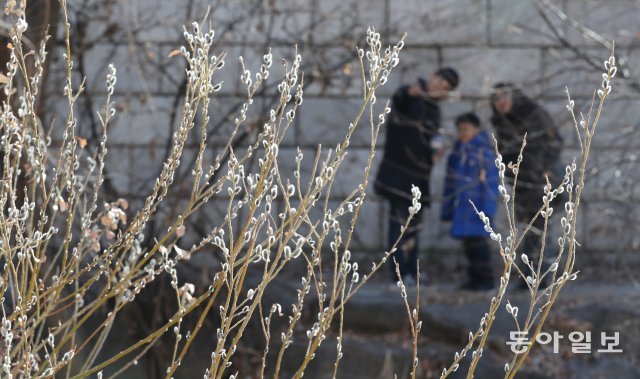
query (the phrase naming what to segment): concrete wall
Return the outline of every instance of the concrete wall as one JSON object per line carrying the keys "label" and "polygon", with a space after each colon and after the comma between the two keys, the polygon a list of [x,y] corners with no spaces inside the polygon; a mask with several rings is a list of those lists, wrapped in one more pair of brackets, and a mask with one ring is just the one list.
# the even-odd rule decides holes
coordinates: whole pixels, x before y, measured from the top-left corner
{"label": "concrete wall", "polygon": [[[227,64],[218,78],[226,83],[213,104],[214,121],[241,98],[237,58],[241,53],[255,71],[267,42],[273,49],[275,66],[269,84],[280,77],[279,59],[291,57],[296,42],[307,68],[305,80],[312,83],[305,92],[305,100],[293,129],[281,148],[282,157],[292,156],[299,145],[310,160],[318,143],[332,147],[340,140],[359,103],[358,67],[353,55],[355,41],[371,23],[390,41],[395,41],[405,30],[408,34],[400,65],[378,98],[383,101],[399,86],[444,64],[456,67],[462,75],[459,101],[442,104],[445,130],[453,130],[452,119],[459,112],[474,109],[488,122],[487,90],[497,81],[514,81],[549,108],[561,128],[567,144],[564,157],[568,162],[579,150],[566,108],[565,84],[576,99],[576,109],[587,111],[593,91],[600,83],[601,64],[609,52],[549,14],[563,40],[556,38],[529,0],[328,0],[252,1],[211,1],[212,26],[218,31],[218,51],[228,52]],[[118,119],[111,132],[110,166],[113,182],[122,193],[139,197],[161,165],[162,148],[171,132],[169,124],[184,67],[179,58],[168,58],[168,53],[181,45],[181,25],[191,18],[202,18],[208,2],[196,0],[191,11],[179,1],[147,0],[143,3],[127,1],[96,2],[95,14],[100,14],[82,38],[93,42],[83,55],[83,64],[93,104],[82,104],[81,108],[98,110],[102,105],[107,62],[114,62],[118,68]],[[640,92],[614,81],[614,98],[605,110],[593,149],[580,230],[582,248],[590,251],[621,252],[622,261],[633,257],[627,253],[638,248],[636,199],[639,192],[635,184],[639,176],[635,150],[640,143],[635,130],[640,114]],[[584,25],[616,41],[616,51],[627,58],[632,78],[637,72],[634,63],[640,20],[640,5],[634,0],[552,0],[553,4]],[[381,251],[385,244],[385,202],[371,193],[356,233],[353,250]],[[337,199],[349,193],[361,181],[361,168],[366,161],[369,138],[367,130],[355,134],[351,152],[335,187]],[[439,204],[427,212],[421,247],[445,249],[457,247],[438,220]],[[441,192],[443,161],[435,166],[432,192]],[[226,140],[227,122],[211,137],[214,148]],[[220,199],[210,204],[211,219],[224,210]],[[87,111],[81,115],[80,132],[89,135]],[[272,21],[272,39],[264,37]],[[64,111],[64,102],[54,106]],[[232,29],[224,29],[234,20]],[[120,27],[110,34],[113,25]],[[578,59],[578,53],[589,60]]]}

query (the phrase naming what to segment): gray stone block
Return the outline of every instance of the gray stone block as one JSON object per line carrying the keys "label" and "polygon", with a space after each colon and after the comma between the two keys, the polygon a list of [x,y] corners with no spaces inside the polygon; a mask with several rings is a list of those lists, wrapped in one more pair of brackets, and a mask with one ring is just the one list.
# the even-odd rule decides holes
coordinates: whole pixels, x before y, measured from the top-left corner
{"label": "gray stone block", "polygon": [[[369,159],[369,151],[362,149],[354,149],[348,153],[344,161],[338,170],[335,176],[336,180],[332,189],[332,194],[339,196],[346,196],[355,190],[364,180],[365,168]],[[381,157],[378,153],[372,162],[368,179],[369,183],[369,193],[372,193],[373,185]]]}
{"label": "gray stone block", "polygon": [[586,219],[586,227],[584,235],[585,244],[587,249],[595,249],[611,251],[618,251],[632,245],[634,238],[635,232],[630,232],[629,227],[635,223],[635,217],[633,212],[629,212],[629,208],[627,204],[623,202],[603,201],[605,202],[592,202],[583,210],[582,217]]}
{"label": "gray stone block", "polygon": [[443,50],[443,64],[456,67],[463,79],[458,90],[465,96],[483,97],[488,96],[490,90],[495,83],[509,81],[528,89],[527,93],[533,96],[539,92],[536,84],[538,79],[541,62],[540,50],[531,48],[488,49],[464,48],[448,48]]}
{"label": "gray stone block", "polygon": [[[348,41],[340,45],[332,45],[320,47],[320,45],[303,45],[299,47],[302,58],[302,64],[304,71],[305,94],[314,96],[345,96],[362,97],[362,90],[361,67],[357,55],[356,44]],[[365,43],[360,41],[357,46],[366,48]]]}
{"label": "gray stone block", "polygon": [[149,94],[159,92],[159,82],[156,77],[157,73],[155,69],[162,51],[159,45],[151,44],[140,46],[135,46],[107,44],[97,44],[84,51],[85,71],[87,79],[87,90],[93,93],[106,93],[106,86],[105,82],[109,64],[113,63],[117,71],[118,80],[115,89],[116,93],[127,93],[132,92]]}
{"label": "gray stone block", "polygon": [[[362,99],[340,98],[311,98],[304,101],[300,110],[300,137],[298,141],[302,146],[313,146],[318,144],[333,148],[345,138],[350,124],[354,122],[363,103]],[[366,107],[351,138],[350,149],[368,149],[371,144],[371,127],[369,121],[369,107]],[[384,106],[381,98],[375,105],[374,123],[378,121],[378,115]],[[383,126],[377,139],[379,147],[383,142],[385,130]]]}
{"label": "gray stone block", "polygon": [[416,0],[394,2],[390,3],[390,22],[393,30],[400,34],[404,32],[408,34],[406,42],[410,44],[430,44],[441,45],[452,44],[477,45],[486,43],[487,37],[487,0],[451,0],[432,2],[427,2]]}
{"label": "gray stone block", "polygon": [[[566,99],[566,94],[565,89],[568,87],[570,94],[576,100],[576,104],[581,102],[577,100],[589,101],[595,92],[601,85],[601,74],[605,71],[601,62],[608,57],[609,53],[603,48],[581,48],[579,53],[588,57],[589,61],[584,60],[571,50],[551,48],[544,50],[542,55],[543,69],[544,75],[539,79],[544,86],[544,91],[545,95],[559,98]],[[594,68],[590,63],[597,62],[599,68]]]}
{"label": "gray stone block", "polygon": [[236,43],[267,44],[285,43],[291,44],[305,40],[309,29],[310,19],[308,2],[297,2],[257,3],[250,1],[236,1],[232,2],[221,2],[211,9],[211,17],[214,28],[217,24],[226,41]]}
{"label": "gray stone block", "polygon": [[[605,196],[603,190],[602,181],[600,180],[602,169],[601,157],[594,149],[589,156],[586,171],[585,182],[585,186],[582,192],[582,195],[585,200],[590,201],[601,199]],[[579,174],[581,158],[581,153],[579,148],[565,147],[561,155],[560,160],[564,167],[571,165],[575,158],[576,166],[576,172],[574,176],[574,180],[576,184],[579,179]]]}
{"label": "gray stone block", "polygon": [[140,194],[150,190],[154,186],[155,180],[161,171],[163,162],[162,161],[164,154],[148,147],[130,147],[129,152],[131,159],[128,167],[131,184],[131,190],[133,194]]}
{"label": "gray stone block", "polygon": [[[177,115],[173,125],[179,124],[180,119],[181,105],[177,110],[173,109],[173,99],[166,97],[157,96],[148,98],[142,96],[127,95],[115,97],[113,101],[117,110],[116,116],[108,130],[110,143],[119,144],[149,144],[150,148],[162,151],[166,143],[172,136],[170,123],[171,119],[171,113],[175,111]],[[104,108],[104,100],[96,99],[96,107]],[[176,125],[173,130],[177,129]]]}
{"label": "gray stone block", "polygon": [[[231,96],[221,95],[212,97],[210,104],[209,111],[210,121],[208,127],[208,133],[207,138],[214,153],[226,145],[235,127],[235,119],[240,117],[240,112],[242,105],[246,102],[246,98]],[[261,104],[260,102],[255,102],[250,108],[248,113],[247,120],[239,129],[238,134],[245,131],[248,123],[256,120],[255,116]],[[257,130],[252,130],[252,135],[256,134]]]}
{"label": "gray stone block", "polygon": [[541,45],[558,44],[554,38],[550,38],[551,31],[537,11],[534,5],[530,2],[515,2],[508,0],[487,0],[489,3],[490,13],[488,22],[489,26],[490,43],[495,46],[537,46]]}
{"label": "gray stone block", "polygon": [[[361,208],[356,221],[350,244],[348,249],[352,251],[380,252],[383,250],[379,247],[384,246],[383,239],[387,237],[381,233],[383,220],[385,219],[381,217],[380,202],[371,199],[367,199]],[[344,243],[346,242],[352,219],[353,219],[353,213],[345,213],[345,215],[339,218]],[[316,206],[309,211],[309,217],[314,222],[323,220],[323,203],[317,203]],[[329,207],[334,215],[339,203],[337,201],[329,201]],[[329,233],[329,239],[325,241],[324,248],[328,248],[331,240],[333,239],[333,234]],[[361,269],[361,275],[370,270],[370,263],[368,263]],[[380,258],[377,255],[368,260]],[[321,226],[318,226],[318,232],[321,232]],[[345,249],[343,244],[341,250]],[[305,226],[302,230],[306,230]]]}
{"label": "gray stone block", "polygon": [[136,39],[145,42],[172,42],[180,44],[186,43],[183,37],[183,25],[190,29],[193,21],[202,21],[199,15],[203,15],[206,11],[206,5],[196,2],[190,7],[185,6],[187,5],[167,0],[152,0],[142,6],[139,4],[132,4],[130,7],[130,14],[129,19],[137,33],[135,35]]}
{"label": "gray stone block", "polygon": [[[600,0],[589,0],[585,1],[575,0],[567,0],[566,12],[570,18],[574,20],[598,34],[606,41],[611,41],[615,40],[616,47],[621,47],[633,44],[637,37],[636,32],[640,24],[640,6],[637,2],[630,0],[604,1]],[[569,28],[566,35],[571,43],[579,45],[600,45],[577,30],[573,28]]]}
{"label": "gray stone block", "polygon": [[592,166],[595,170],[595,186],[599,193],[604,194],[603,198],[626,200],[633,200],[640,192],[638,180],[640,174],[637,162],[637,157],[634,152],[624,149],[616,151],[610,150],[599,150],[594,150],[594,155],[598,156],[597,165]]}
{"label": "gray stone block", "polygon": [[[595,135],[593,142],[594,146],[613,149],[614,148],[620,149],[630,154],[635,152],[640,143],[640,134],[638,131],[640,127],[640,109],[636,108],[637,100],[629,99],[617,99],[614,97],[606,101],[599,119]],[[589,109],[585,109],[585,114]],[[596,114],[595,110],[591,113]]]}
{"label": "gray stone block", "polygon": [[[565,149],[579,147],[576,133],[576,129],[571,114],[566,107],[569,102],[565,99],[545,99],[547,98],[538,101],[548,111],[552,118],[563,141],[564,147]],[[576,117],[580,117],[579,112],[582,108],[580,105],[584,100],[578,99],[574,100]]]}
{"label": "gray stone block", "polygon": [[379,93],[389,97],[402,85],[415,83],[418,77],[422,77],[428,79],[433,72],[437,69],[439,65],[440,55],[438,49],[427,48],[412,46],[410,39],[407,39],[407,45],[401,51],[399,55],[400,63],[391,73],[387,82],[379,91]]}
{"label": "gray stone block", "polygon": [[[487,129],[491,129],[490,118],[490,111],[487,103],[483,101],[472,101],[464,98],[462,99],[454,99],[450,101],[441,101],[439,104],[441,112],[441,133],[450,140],[451,146],[453,145],[453,141],[457,138],[457,130],[455,124],[455,120],[458,115],[468,112],[475,112],[481,119],[482,126]],[[464,76],[461,80],[465,80]]]}
{"label": "gray stone block", "polygon": [[312,14],[314,27],[312,37],[320,41],[335,42],[342,40],[357,38],[356,36],[360,34],[365,35],[368,26],[373,26],[378,32],[383,31],[386,25],[385,6],[388,0],[374,0],[365,2],[330,0],[315,0],[315,8]]}
{"label": "gray stone block", "polygon": [[[227,44],[219,49],[226,52],[225,64],[224,71],[218,80],[224,80],[225,84],[228,88],[226,93],[233,93],[242,97],[247,97],[247,90],[245,85],[241,82],[242,66],[239,61],[240,57],[244,59],[245,69],[251,72],[252,86],[256,81],[256,75],[264,61],[264,56],[270,49],[272,54],[272,65],[269,71],[269,77],[263,83],[257,92],[257,97],[264,95],[276,97],[279,93],[277,86],[285,78],[285,61],[288,68],[290,68],[295,57],[296,51],[294,44],[284,46],[280,46],[268,44],[263,45],[241,44]],[[307,61],[305,56],[299,49],[298,52],[302,57],[302,67],[304,67]],[[302,79],[302,73],[299,71],[298,84]]]}
{"label": "gray stone block", "polygon": [[[336,172],[335,177],[335,181],[332,187],[332,196],[342,198],[348,195],[362,183],[364,170],[368,157],[368,151],[362,150],[351,150],[343,163]],[[296,168],[295,158],[296,152],[292,149],[281,150],[279,154],[281,158],[280,163],[280,171],[285,181],[288,178],[294,184],[295,180],[293,173]],[[303,152],[304,157],[301,163],[301,171],[300,178],[302,186],[306,190],[313,167],[315,159],[316,150],[304,149]],[[377,171],[378,161],[374,160],[369,178],[370,182],[371,187]],[[327,149],[323,148],[322,158],[326,158]],[[316,176],[318,176],[320,166],[316,172]]]}
{"label": "gray stone block", "polygon": [[131,170],[130,161],[131,163],[130,151],[128,148],[116,147],[110,147],[106,157],[105,166],[106,178],[110,180],[115,189],[122,194],[126,194],[130,193]]}

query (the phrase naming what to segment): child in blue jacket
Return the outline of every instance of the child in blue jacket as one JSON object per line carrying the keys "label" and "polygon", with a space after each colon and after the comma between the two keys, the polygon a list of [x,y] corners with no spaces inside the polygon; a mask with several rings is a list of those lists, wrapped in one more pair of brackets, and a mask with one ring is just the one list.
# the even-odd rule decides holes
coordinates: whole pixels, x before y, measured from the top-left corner
{"label": "child in blue jacket", "polygon": [[491,262],[491,251],[489,235],[484,229],[484,224],[477,214],[471,203],[479,210],[492,220],[496,211],[498,196],[498,173],[495,163],[496,156],[488,132],[481,129],[481,123],[479,118],[474,112],[460,114],[456,119],[456,126],[458,133],[458,138],[448,159],[441,218],[445,221],[451,221],[451,236],[462,241],[465,254],[468,259],[468,280],[461,288],[468,290],[488,290],[494,288],[494,277]]}

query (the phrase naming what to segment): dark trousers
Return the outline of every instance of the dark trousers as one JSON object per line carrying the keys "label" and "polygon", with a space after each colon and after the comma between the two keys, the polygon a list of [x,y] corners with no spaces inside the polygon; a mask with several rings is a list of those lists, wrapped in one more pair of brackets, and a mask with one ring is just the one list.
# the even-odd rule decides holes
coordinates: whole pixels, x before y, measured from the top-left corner
{"label": "dark trousers", "polygon": [[[389,265],[391,272],[392,281],[398,281],[398,277],[396,273],[396,267],[393,258],[397,261],[400,273],[403,278],[410,276],[416,279],[418,270],[417,264],[418,240],[418,234],[422,226],[423,208],[414,215],[403,235],[401,239],[396,246],[396,250],[389,258]],[[401,230],[409,216],[409,208],[412,202],[406,201],[391,200],[390,204],[388,242],[388,249],[391,249],[401,235]]]}
{"label": "dark trousers", "polygon": [[491,263],[491,249],[488,237],[466,237],[462,239],[465,254],[468,260],[468,267],[467,271],[470,282],[474,284],[484,284],[493,283],[493,269]]}

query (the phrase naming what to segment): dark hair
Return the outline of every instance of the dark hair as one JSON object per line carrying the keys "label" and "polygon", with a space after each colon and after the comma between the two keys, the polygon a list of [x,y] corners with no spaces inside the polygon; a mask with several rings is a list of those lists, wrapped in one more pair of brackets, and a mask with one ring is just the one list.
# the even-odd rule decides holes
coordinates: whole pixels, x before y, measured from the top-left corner
{"label": "dark hair", "polygon": [[501,95],[507,95],[505,94],[511,95],[515,92],[520,92],[520,91],[513,83],[507,82],[497,82],[493,87],[491,91],[491,99],[492,103],[495,99],[495,98]]}
{"label": "dark hair", "polygon": [[481,124],[481,121],[479,117],[473,112],[469,112],[458,115],[455,120],[455,125],[457,126],[462,123],[469,123],[473,125],[477,128],[480,128]]}
{"label": "dark hair", "polygon": [[506,91],[512,91],[516,89],[516,85],[510,82],[499,82],[495,84],[494,83],[493,89],[496,91],[501,91],[499,90]]}
{"label": "dark hair", "polygon": [[511,97],[513,104],[511,110],[507,113],[514,115],[518,115],[521,117],[536,108],[537,106],[536,102],[524,94],[521,89],[511,82],[499,82],[494,85],[490,94],[490,103],[493,113],[492,122],[494,122],[493,118],[497,115],[501,117],[496,110],[494,103],[497,98],[506,95]]}
{"label": "dark hair", "polygon": [[459,82],[459,76],[456,70],[450,67],[446,67],[438,69],[435,73],[435,74],[439,76],[449,83],[451,87],[451,89],[455,89],[458,86]]}

